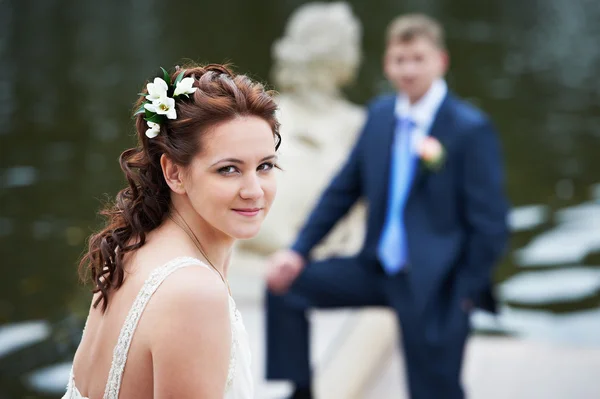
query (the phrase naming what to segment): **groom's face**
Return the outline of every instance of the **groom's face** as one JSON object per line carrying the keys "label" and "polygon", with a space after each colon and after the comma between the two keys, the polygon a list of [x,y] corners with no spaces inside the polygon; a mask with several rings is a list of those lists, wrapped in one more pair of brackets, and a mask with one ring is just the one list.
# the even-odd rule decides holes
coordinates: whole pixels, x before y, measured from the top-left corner
{"label": "groom's face", "polygon": [[433,82],[444,75],[447,69],[448,59],[446,52],[438,47],[433,41],[424,36],[418,36],[409,40],[403,41],[394,41],[389,43],[387,47],[384,59],[384,71],[386,76],[398,91],[402,92],[407,95],[412,103],[418,101],[428,90]]}

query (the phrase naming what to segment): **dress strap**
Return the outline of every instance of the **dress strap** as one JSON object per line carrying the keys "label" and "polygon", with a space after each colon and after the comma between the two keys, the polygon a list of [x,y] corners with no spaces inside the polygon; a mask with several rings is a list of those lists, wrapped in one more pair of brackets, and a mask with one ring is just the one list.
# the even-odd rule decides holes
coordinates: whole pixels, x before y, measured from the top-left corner
{"label": "dress strap", "polygon": [[200,265],[209,268],[205,264],[196,258],[188,257],[178,257],[157,268],[149,275],[133,303],[120,332],[116,346],[113,353],[113,358],[104,394],[104,399],[118,399],[121,384],[128,353],[134,333],[143,312],[151,297],[163,281],[173,272],[183,267],[195,265]]}

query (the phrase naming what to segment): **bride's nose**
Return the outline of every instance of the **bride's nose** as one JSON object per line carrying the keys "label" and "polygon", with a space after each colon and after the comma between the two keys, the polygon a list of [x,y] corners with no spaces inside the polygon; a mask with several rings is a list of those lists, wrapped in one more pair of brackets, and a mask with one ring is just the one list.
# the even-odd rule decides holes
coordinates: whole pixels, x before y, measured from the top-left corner
{"label": "bride's nose", "polygon": [[264,191],[262,187],[260,178],[255,172],[244,177],[242,181],[242,185],[240,189],[240,198],[254,200],[261,198],[264,194]]}

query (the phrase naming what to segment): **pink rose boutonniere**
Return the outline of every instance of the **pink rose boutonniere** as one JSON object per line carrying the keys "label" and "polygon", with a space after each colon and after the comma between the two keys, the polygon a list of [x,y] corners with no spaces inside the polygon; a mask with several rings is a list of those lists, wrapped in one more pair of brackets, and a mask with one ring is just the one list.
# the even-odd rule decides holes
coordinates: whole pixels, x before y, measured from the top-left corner
{"label": "pink rose boutonniere", "polygon": [[437,139],[433,137],[427,136],[422,139],[417,147],[417,152],[425,166],[432,170],[439,170],[444,162],[445,155],[445,151],[443,146]]}

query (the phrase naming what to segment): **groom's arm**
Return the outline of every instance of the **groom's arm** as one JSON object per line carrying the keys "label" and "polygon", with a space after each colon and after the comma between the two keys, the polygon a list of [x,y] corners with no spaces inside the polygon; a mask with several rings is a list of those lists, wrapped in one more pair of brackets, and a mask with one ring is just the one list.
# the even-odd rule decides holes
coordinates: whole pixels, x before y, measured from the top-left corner
{"label": "groom's arm", "polygon": [[336,223],[343,217],[362,194],[361,179],[361,148],[363,144],[365,135],[369,128],[369,115],[355,145],[345,163],[322,194],[292,246],[293,250],[307,259],[311,251],[329,232]]}
{"label": "groom's arm", "polygon": [[478,301],[478,295],[489,285],[494,267],[503,254],[507,245],[509,233],[507,223],[508,203],[504,190],[504,181],[503,164],[500,145],[496,132],[490,122],[483,121],[469,131],[464,137],[466,141],[463,147],[463,183],[464,217],[467,229],[466,260],[464,265],[463,278],[469,280],[467,285],[471,291],[471,300]]}

